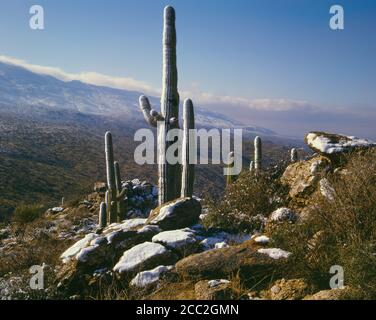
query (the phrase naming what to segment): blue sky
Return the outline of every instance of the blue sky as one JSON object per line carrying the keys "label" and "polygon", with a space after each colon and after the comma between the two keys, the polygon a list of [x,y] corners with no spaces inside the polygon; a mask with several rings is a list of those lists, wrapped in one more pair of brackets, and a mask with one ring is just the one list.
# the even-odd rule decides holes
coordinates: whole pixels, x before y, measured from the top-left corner
{"label": "blue sky", "polygon": [[[128,78],[141,82],[148,87],[158,90],[161,80],[161,40],[163,7],[170,3],[177,12],[179,87],[182,92],[193,96],[201,104],[242,119],[247,123],[269,127],[285,134],[299,135],[304,131],[317,129],[375,136],[376,102],[376,0],[343,1],[307,0],[174,0],[167,1],[151,0],[40,0],[36,1],[16,0],[1,0],[0,23],[0,55],[20,59],[35,65],[57,67],[68,73],[77,74],[90,71],[119,78]],[[34,4],[43,5],[45,12],[45,31],[34,31],[29,28],[29,7]],[[329,7],[334,4],[343,5],[345,12],[345,31],[334,31],[329,28]]]}

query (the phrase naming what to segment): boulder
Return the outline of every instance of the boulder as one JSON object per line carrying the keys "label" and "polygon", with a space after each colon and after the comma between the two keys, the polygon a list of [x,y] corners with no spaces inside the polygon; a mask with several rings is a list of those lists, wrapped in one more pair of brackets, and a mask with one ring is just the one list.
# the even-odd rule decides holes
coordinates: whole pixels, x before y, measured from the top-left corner
{"label": "boulder", "polygon": [[187,277],[195,279],[195,278],[208,279],[216,277],[220,277],[227,278],[232,275],[239,273],[239,276],[247,282],[254,283],[263,278],[272,277],[282,274],[286,271],[289,260],[290,253],[284,251],[279,249],[272,249],[268,251],[262,251],[251,239],[240,245],[230,247],[207,251],[189,256],[179,261],[175,266],[176,272]]}
{"label": "boulder", "polygon": [[291,279],[289,280],[283,279],[276,281],[269,291],[269,295],[271,300],[301,300],[310,293],[311,289],[310,287],[304,279]]}
{"label": "boulder", "polygon": [[352,151],[358,149],[365,149],[376,146],[376,143],[366,139],[362,139],[352,136],[348,136],[336,134],[332,134],[323,132],[309,132],[305,137],[305,141],[308,146],[314,151],[324,155],[333,155],[347,152]]}
{"label": "boulder", "polygon": [[113,267],[113,271],[124,277],[135,274],[139,272],[151,269],[161,265],[170,265],[174,264],[177,260],[177,256],[162,245],[157,243],[149,242],[145,242],[135,246],[130,249],[125,251],[120,259],[117,264]]}
{"label": "boulder", "polygon": [[183,229],[175,230],[161,232],[153,237],[152,240],[153,242],[161,244],[172,250],[176,250],[177,251],[186,253],[190,253],[194,252],[197,247],[197,240],[194,231],[188,228]]}
{"label": "boulder", "polygon": [[198,222],[201,211],[201,206],[200,202],[193,198],[180,198],[170,202],[158,207],[152,211],[147,221],[148,224],[158,225],[161,229],[166,230],[171,230],[183,228],[193,225]]}
{"label": "boulder", "polygon": [[197,300],[233,300],[237,298],[237,294],[231,287],[231,282],[227,280],[223,279],[218,279],[216,280],[204,280],[200,281],[195,284],[195,295]]}
{"label": "boulder", "polygon": [[139,273],[131,280],[130,285],[134,287],[140,288],[144,288],[153,286],[167,273],[173,269],[173,266],[159,266],[151,270],[143,271]]}
{"label": "boulder", "polygon": [[323,156],[318,155],[306,161],[300,161],[289,165],[286,169],[281,179],[282,183],[288,186],[289,190],[289,197],[293,199],[298,203],[304,206],[308,205],[310,200],[310,196],[317,190],[318,183],[322,175],[329,171],[331,167],[331,163],[329,159]]}

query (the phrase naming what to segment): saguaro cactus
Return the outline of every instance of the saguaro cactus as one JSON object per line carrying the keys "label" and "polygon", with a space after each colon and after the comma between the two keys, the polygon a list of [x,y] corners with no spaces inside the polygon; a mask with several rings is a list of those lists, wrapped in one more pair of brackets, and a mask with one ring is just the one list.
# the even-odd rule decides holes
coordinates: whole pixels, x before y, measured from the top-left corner
{"label": "saguaro cactus", "polygon": [[99,228],[105,228],[107,224],[107,214],[106,203],[102,202],[101,202],[100,206],[99,215]]}
{"label": "saguaro cactus", "polygon": [[184,101],[183,112],[183,130],[182,157],[182,180],[181,197],[192,197],[195,172],[194,171],[195,165],[190,162],[190,154],[196,151],[195,139],[191,130],[195,128],[194,112],[193,103],[189,98]]}
{"label": "saguaro cactus", "polygon": [[[117,218],[116,210],[117,194],[115,176],[114,159],[113,148],[112,135],[110,132],[106,132],[105,137],[105,150],[106,162],[107,184],[108,189],[107,210],[108,214],[110,223],[116,222]],[[112,205],[113,201],[115,205]]]}
{"label": "saguaro cactus", "polygon": [[256,171],[256,172],[261,170],[262,156],[262,142],[260,137],[258,136],[257,136],[254,141],[254,167]]}
{"label": "saguaro cactus", "polygon": [[171,164],[167,162],[166,156],[166,152],[169,146],[177,141],[169,141],[168,134],[171,129],[179,128],[178,118],[179,114],[179,96],[177,87],[178,77],[176,61],[176,39],[175,16],[175,11],[171,6],[167,6],[164,11],[163,46],[163,70],[162,85],[161,108],[161,114],[151,108],[149,101],[146,96],[141,96],[139,100],[140,108],[148,124],[158,128],[158,167],[159,175],[158,179],[159,191],[159,204],[161,205],[180,196],[181,172],[179,164]]}
{"label": "saguaro cactus", "polygon": [[294,163],[298,161],[298,153],[296,148],[292,148],[291,151],[291,162]]}

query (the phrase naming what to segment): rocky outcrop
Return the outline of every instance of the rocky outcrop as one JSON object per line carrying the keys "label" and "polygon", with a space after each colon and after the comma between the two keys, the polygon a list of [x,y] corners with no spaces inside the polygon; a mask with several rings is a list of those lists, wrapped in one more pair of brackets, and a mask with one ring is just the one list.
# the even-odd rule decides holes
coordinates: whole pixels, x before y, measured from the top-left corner
{"label": "rocky outcrop", "polygon": [[158,207],[152,211],[146,223],[159,226],[162,230],[173,230],[182,228],[189,227],[197,223],[201,214],[201,205],[199,201],[193,198],[182,198],[175,200]]}
{"label": "rocky outcrop", "polygon": [[354,136],[348,136],[336,134],[332,134],[323,132],[309,132],[305,137],[305,141],[308,146],[314,151],[327,156],[343,153],[359,149],[365,149],[376,146],[376,143],[365,139],[361,139]]}
{"label": "rocky outcrop", "polygon": [[316,190],[321,177],[327,173],[331,168],[331,163],[329,159],[323,156],[318,155],[307,161],[300,161],[289,165],[281,178],[282,183],[288,186],[289,190],[289,196],[297,205],[305,206],[309,204],[311,196]]}

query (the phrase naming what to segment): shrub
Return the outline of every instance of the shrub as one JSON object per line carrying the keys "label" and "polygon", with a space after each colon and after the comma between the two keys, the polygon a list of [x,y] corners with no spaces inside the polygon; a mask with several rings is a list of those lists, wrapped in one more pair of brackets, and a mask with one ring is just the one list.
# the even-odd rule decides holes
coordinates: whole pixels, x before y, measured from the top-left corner
{"label": "shrub", "polygon": [[208,208],[208,214],[204,220],[205,227],[215,227],[224,229],[233,232],[253,231],[262,227],[264,219],[274,210],[283,203],[284,195],[284,189],[275,178],[270,171],[265,171],[258,174],[247,172],[243,172],[236,181],[227,188],[221,201],[208,200],[206,204]]}
{"label": "shrub", "polygon": [[332,276],[329,272],[331,266],[336,265],[342,266],[344,270],[344,284],[357,289],[361,289],[367,298],[376,298],[376,292],[376,163],[376,154],[373,150],[357,154],[347,155],[345,169],[331,175],[328,179],[334,191],[334,200],[329,199],[322,196],[317,197],[317,204],[310,214],[309,219],[301,224],[279,228],[272,235],[273,242],[294,253],[296,273],[303,274],[325,290],[329,287],[329,281]]}
{"label": "shrub", "polygon": [[42,205],[38,204],[22,204],[18,206],[17,206],[13,214],[12,220],[14,222],[22,224],[29,223],[39,218],[44,213],[45,209]]}

